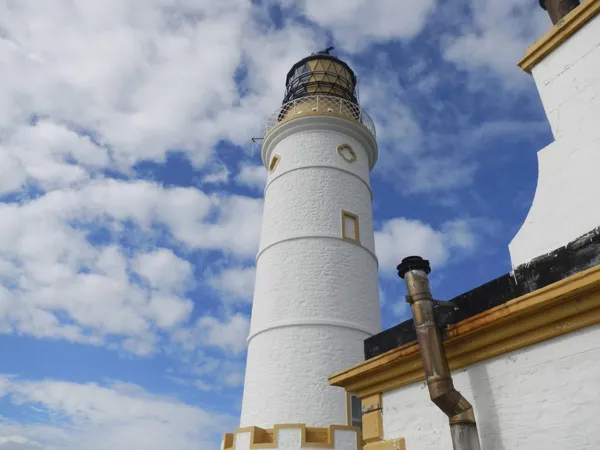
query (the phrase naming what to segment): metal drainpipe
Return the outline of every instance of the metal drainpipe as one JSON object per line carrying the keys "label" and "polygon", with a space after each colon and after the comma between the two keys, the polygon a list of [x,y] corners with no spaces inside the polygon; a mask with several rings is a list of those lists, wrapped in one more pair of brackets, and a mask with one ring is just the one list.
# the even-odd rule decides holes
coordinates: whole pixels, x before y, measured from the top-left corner
{"label": "metal drainpipe", "polygon": [[420,353],[426,377],[429,392],[431,400],[449,417],[450,427],[454,450],[480,450],[480,445],[473,407],[454,387],[450,370],[446,355],[440,330],[437,325],[434,307],[435,303],[430,290],[428,276],[431,270],[429,262],[417,256],[412,256],[404,259],[398,267],[398,275],[405,280],[408,293],[406,300],[411,305]]}
{"label": "metal drainpipe", "polygon": [[555,25],[565,16],[571,11],[576,8],[580,5],[580,0],[539,0],[539,3],[542,8],[547,11],[552,21],[553,25]]}

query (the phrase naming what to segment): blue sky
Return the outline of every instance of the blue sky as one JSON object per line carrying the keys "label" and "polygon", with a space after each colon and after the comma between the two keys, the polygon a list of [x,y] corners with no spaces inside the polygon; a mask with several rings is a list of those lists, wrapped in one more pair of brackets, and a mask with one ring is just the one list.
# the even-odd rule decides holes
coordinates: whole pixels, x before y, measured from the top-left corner
{"label": "blue sky", "polygon": [[237,427],[254,275],[253,260],[258,244],[265,172],[250,138],[261,136],[266,119],[282,100],[286,72],[294,62],[331,44],[358,73],[361,104],[376,122],[381,155],[372,176],[384,329],[408,318],[403,287],[393,268],[405,256],[417,253],[433,261],[432,286],[437,298],[450,298],[511,270],[508,244],[525,218],[535,192],[537,173],[536,152],[551,142],[551,134],[532,79],[515,65],[524,52],[551,24],[536,2],[480,0],[437,1],[359,0],[222,0],[72,1],[24,2],[0,1],[0,78],[4,89],[0,111],[0,450],[68,449],[217,449],[220,435]]}

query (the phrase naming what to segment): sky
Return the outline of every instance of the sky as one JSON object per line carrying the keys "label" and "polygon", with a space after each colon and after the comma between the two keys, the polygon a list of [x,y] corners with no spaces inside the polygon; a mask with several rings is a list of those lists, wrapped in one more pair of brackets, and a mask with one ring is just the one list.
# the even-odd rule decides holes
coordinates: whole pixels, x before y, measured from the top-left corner
{"label": "sky", "polygon": [[553,140],[532,78],[515,65],[527,48],[552,26],[537,1],[507,0],[295,0],[143,0],[0,0],[0,333],[0,450],[159,450],[217,450],[221,434],[238,426],[254,276],[253,262],[258,246],[266,172],[251,137],[261,137],[267,117],[282,103],[286,73],[297,60],[329,46],[358,73],[360,104],[375,121],[381,154],[372,176],[383,327],[388,328],[409,318],[403,285],[394,269],[404,256],[416,254],[432,260],[431,284],[436,299],[448,299],[512,270],[507,246],[527,214],[537,184],[536,152]]}

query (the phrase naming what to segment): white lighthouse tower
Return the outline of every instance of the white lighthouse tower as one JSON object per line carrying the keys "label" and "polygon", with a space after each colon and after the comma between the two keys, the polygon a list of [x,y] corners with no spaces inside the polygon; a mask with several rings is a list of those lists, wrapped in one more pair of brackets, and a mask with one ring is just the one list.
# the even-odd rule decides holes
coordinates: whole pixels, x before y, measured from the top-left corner
{"label": "white lighthouse tower", "polygon": [[224,437],[222,448],[240,450],[261,448],[298,449],[306,447],[342,450],[356,450],[360,444],[360,429],[352,426],[351,404],[343,389],[329,386],[328,375],[363,361],[363,341],[381,330],[377,272],[372,215],[372,195],[369,175],[376,162],[378,153],[373,122],[359,107],[356,92],[356,76],[348,65],[330,54],[329,49],[301,59],[287,74],[284,102],[268,121],[262,147],[262,160],[268,172],[260,247],[256,260],[256,277],[240,428]]}

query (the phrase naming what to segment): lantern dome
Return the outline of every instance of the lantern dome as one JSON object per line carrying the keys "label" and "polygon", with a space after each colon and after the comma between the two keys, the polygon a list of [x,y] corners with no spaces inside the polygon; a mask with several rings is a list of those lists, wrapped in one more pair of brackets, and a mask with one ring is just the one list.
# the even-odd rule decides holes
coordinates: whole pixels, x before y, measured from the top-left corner
{"label": "lantern dome", "polygon": [[334,56],[329,54],[333,46],[323,51],[315,53],[297,62],[289,71],[286,78],[286,90],[283,102],[284,104],[293,100],[308,96],[321,95],[339,97],[353,103],[358,103],[356,93],[357,80],[353,71],[345,62]]}

